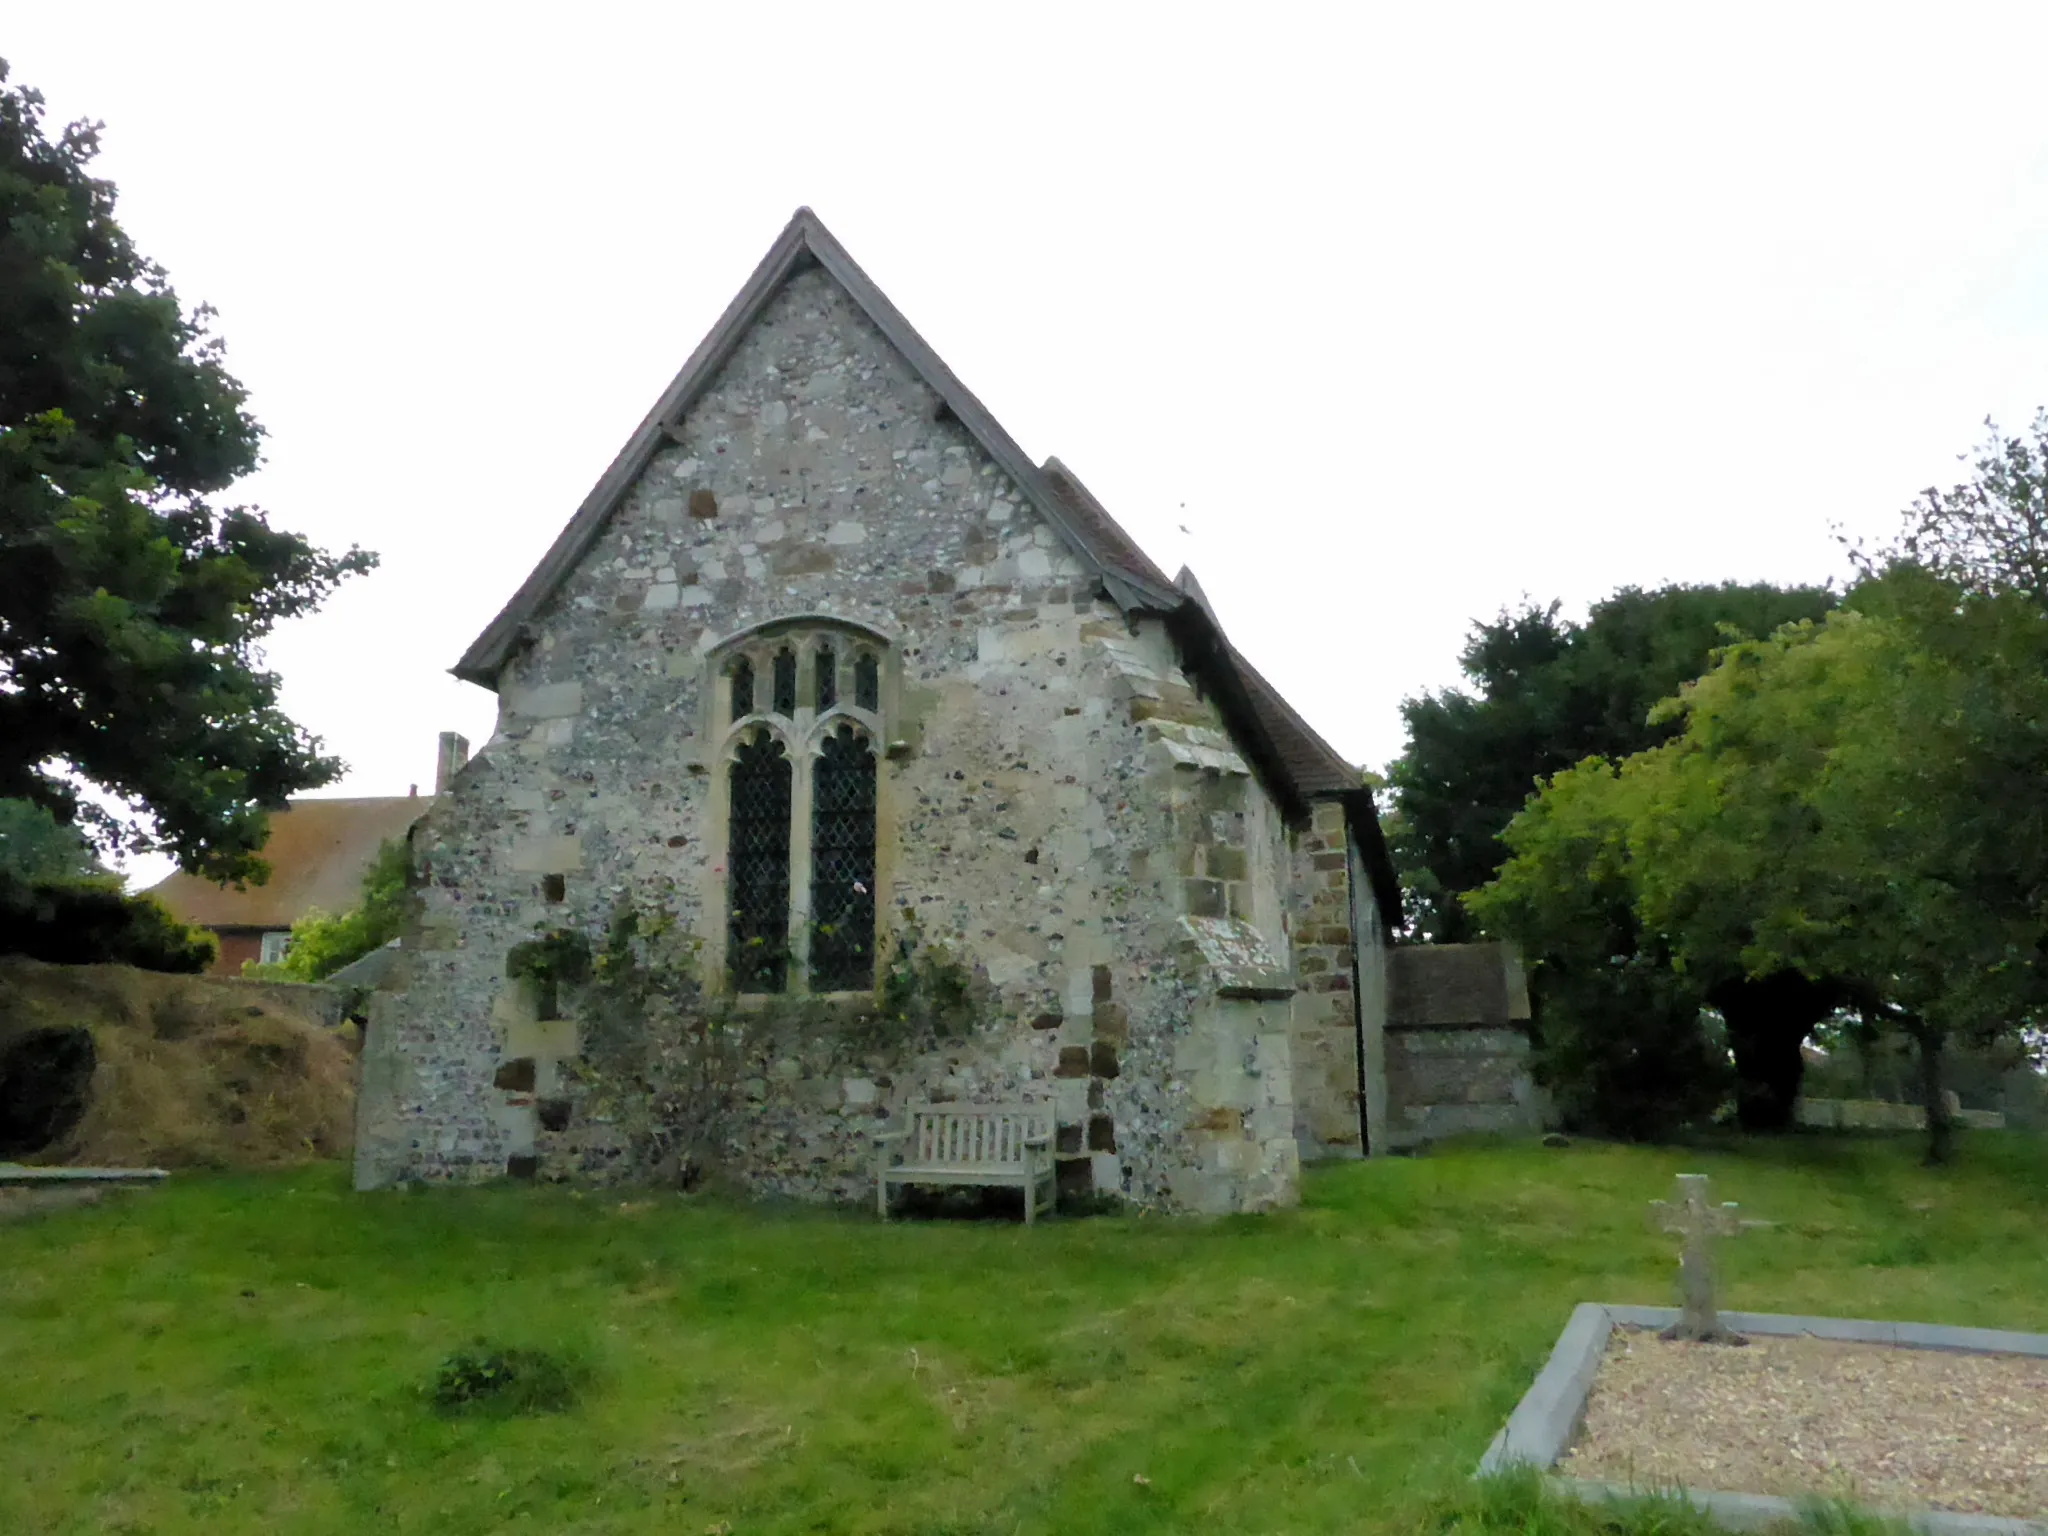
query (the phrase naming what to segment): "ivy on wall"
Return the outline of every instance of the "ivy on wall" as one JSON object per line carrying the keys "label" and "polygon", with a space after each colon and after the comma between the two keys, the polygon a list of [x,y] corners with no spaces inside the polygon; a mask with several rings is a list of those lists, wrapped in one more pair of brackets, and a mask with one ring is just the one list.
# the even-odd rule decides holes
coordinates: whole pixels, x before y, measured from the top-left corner
{"label": "ivy on wall", "polygon": [[541,1017],[572,1011],[579,1023],[582,1055],[573,1069],[594,1110],[623,1133],[634,1176],[693,1188],[716,1172],[737,1142],[746,1086],[779,1060],[799,1055],[815,1068],[899,1058],[974,1035],[988,1016],[992,988],[948,946],[932,941],[908,909],[901,915],[874,992],[860,997],[738,996],[706,991],[700,964],[701,942],[663,905],[617,907],[600,942],[571,927],[544,930],[508,953],[507,974],[530,985]]}

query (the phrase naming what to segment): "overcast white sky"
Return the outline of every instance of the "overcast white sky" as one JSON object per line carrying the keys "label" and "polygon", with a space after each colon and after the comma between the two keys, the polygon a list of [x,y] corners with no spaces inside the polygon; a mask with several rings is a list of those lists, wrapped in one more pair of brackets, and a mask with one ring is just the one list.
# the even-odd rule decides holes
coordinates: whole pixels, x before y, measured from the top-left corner
{"label": "overcast white sky", "polygon": [[2048,125],[2040,85],[2048,6],[1697,6],[760,5],[16,7],[0,49],[60,120],[101,117],[124,224],[190,301],[208,300],[270,440],[248,497],[321,543],[376,548],[384,566],[271,645],[289,709],[351,764],[337,791],[380,795],[429,781],[437,730],[488,737],[494,701],[444,672],[510,594],[790,215],[808,202],[1032,456],[1062,455],[1167,570],[1191,563],[1241,646],[1344,754],[1377,767],[1400,748],[1399,699],[1450,682],[1466,627],[1529,594],[1579,608],[1621,584],[1838,576],[1831,522],[1881,535],[1920,486],[1953,480],[1987,413],[2017,427],[2048,397]]}

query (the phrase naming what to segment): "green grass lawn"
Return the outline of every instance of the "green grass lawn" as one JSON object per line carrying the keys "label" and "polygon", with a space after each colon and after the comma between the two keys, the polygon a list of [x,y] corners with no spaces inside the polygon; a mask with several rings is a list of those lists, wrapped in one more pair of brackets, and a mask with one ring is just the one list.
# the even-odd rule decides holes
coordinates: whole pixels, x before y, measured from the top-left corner
{"label": "green grass lawn", "polygon": [[[1312,1173],[1301,1211],[1225,1221],[877,1222],[858,1215],[527,1187],[354,1196],[337,1166],[275,1176],[180,1176],[161,1190],[0,1226],[0,1533],[661,1532],[1287,1533],[1447,1530],[1465,1478],[1579,1301],[1667,1302],[1676,1252],[1644,1214],[1681,1169],[1713,1173],[1718,1194],[1779,1225],[1729,1243],[1724,1268],[1730,1306],[2048,1330],[2048,1145],[2014,1135],[1975,1135],[1946,1172],[1918,1168],[1916,1140],[1803,1138],[1710,1151],[1482,1146]],[[422,1392],[446,1356],[477,1339],[558,1354],[589,1373],[569,1412],[511,1417],[439,1415]]]}

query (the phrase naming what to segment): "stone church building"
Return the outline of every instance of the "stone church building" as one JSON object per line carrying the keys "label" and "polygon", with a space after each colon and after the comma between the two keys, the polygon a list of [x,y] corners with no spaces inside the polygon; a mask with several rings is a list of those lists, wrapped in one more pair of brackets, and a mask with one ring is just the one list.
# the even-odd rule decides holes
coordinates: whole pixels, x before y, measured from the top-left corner
{"label": "stone church building", "polygon": [[1061,1188],[1115,1193],[1150,1207],[1207,1212],[1272,1208],[1295,1198],[1302,1159],[1394,1150],[1436,1133],[1534,1125],[1519,971],[1501,949],[1390,949],[1399,892],[1368,789],[1227,639],[1190,572],[1169,579],[1057,458],[1034,465],[808,209],[799,211],[530,576],[454,669],[499,695],[497,729],[414,831],[417,915],[365,1038],[356,1179],[631,1176],[633,1147],[584,1074],[574,999],[507,974],[512,947],[547,931],[601,934],[621,902],[662,906],[698,939],[701,985],[736,1010],[807,998],[825,1009],[868,1006],[907,925],[972,968],[977,1022],[965,1035],[779,1054],[748,1065],[726,1163],[751,1188],[812,1198],[867,1198],[875,1136],[912,1100],[1041,1101],[1053,1111]]}

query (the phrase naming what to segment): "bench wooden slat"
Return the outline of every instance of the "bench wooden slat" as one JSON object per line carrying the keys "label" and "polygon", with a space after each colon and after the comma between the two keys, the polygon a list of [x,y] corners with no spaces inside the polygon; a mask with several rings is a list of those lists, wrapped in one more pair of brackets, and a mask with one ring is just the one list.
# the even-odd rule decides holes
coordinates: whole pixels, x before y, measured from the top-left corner
{"label": "bench wooden slat", "polygon": [[877,1139],[877,1210],[886,1220],[889,1185],[916,1183],[1021,1186],[1025,1192],[1027,1225],[1052,1204],[1055,1181],[1051,1148],[1052,1120],[1049,1106],[1031,1105],[914,1104],[906,1107],[904,1127]]}

